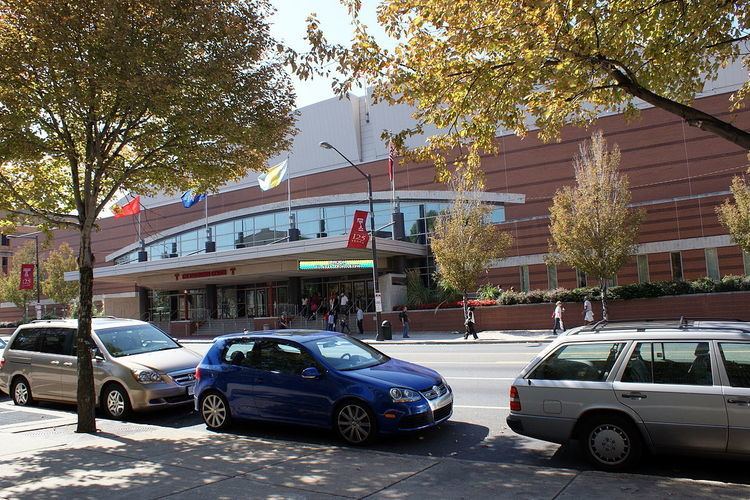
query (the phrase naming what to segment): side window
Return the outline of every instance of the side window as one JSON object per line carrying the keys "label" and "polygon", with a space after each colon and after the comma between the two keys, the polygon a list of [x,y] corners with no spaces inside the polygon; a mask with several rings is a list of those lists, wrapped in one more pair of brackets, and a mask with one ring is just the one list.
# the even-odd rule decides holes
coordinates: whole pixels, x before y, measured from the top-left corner
{"label": "side window", "polygon": [[580,344],[571,344],[560,347],[537,366],[527,378],[541,380],[602,381],[606,380],[615,362],[623,350],[626,343],[582,343]]}
{"label": "side window", "polygon": [[300,375],[305,368],[318,365],[314,359],[300,348],[292,345],[279,343],[274,341],[263,341],[258,344],[253,351],[252,356],[252,365],[261,370],[290,375]]}
{"label": "side window", "polygon": [[44,331],[43,339],[41,344],[41,352],[52,354],[67,355],[73,355],[72,343],[73,331],[69,329],[57,328],[49,328]]}
{"label": "side window", "polygon": [[39,329],[34,329],[30,328],[19,331],[10,348],[14,350],[35,351],[40,351],[41,347],[41,335],[42,331]]}
{"label": "side window", "polygon": [[709,386],[713,384],[710,355],[709,342],[644,342],[636,345],[631,355],[622,377],[622,382]]}
{"label": "side window", "polygon": [[729,381],[730,386],[750,388],[750,344],[746,343],[720,343],[719,345],[722,358]]}
{"label": "side window", "polygon": [[251,353],[252,353],[255,342],[247,339],[241,339],[241,340],[233,343],[226,347],[222,357],[222,361],[229,364],[237,366],[250,366]]}

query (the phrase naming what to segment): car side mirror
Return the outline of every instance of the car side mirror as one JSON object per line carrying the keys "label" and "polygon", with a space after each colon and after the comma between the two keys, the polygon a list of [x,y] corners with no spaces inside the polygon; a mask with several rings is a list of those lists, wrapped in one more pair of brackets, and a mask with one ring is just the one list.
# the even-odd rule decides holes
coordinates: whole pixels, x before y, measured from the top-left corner
{"label": "car side mirror", "polygon": [[91,349],[91,355],[93,359],[98,360],[103,360],[105,359],[98,347],[95,347]]}
{"label": "car side mirror", "polygon": [[302,378],[307,379],[316,379],[321,377],[321,373],[319,371],[316,367],[309,367],[305,369],[304,369],[301,374]]}

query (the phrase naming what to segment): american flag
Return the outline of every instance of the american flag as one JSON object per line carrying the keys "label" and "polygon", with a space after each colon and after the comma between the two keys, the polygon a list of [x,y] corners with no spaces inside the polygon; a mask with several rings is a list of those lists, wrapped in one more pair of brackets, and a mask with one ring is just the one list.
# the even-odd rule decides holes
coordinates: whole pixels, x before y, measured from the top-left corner
{"label": "american flag", "polygon": [[393,144],[389,143],[388,166],[388,170],[389,179],[392,183],[394,179],[394,160],[395,154]]}

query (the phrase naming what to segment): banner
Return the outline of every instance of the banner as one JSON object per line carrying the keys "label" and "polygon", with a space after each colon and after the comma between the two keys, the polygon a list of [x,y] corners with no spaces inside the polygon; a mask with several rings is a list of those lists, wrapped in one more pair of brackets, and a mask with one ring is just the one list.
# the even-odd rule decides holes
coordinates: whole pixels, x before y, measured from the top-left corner
{"label": "banner", "polygon": [[347,248],[355,248],[362,249],[366,248],[369,241],[369,235],[366,229],[366,223],[368,212],[360,210],[355,211],[352,225],[347,245]]}
{"label": "banner", "polygon": [[206,194],[204,193],[199,194],[195,194],[190,190],[183,193],[181,197],[182,205],[183,203],[184,208],[189,208],[202,200],[206,199]]}
{"label": "banner", "polygon": [[258,176],[259,187],[264,191],[266,191],[278,186],[284,178],[287,172],[287,168],[288,160],[284,160],[283,162],[268,168],[266,172]]}
{"label": "banner", "polygon": [[19,288],[21,290],[32,290],[34,287],[34,272],[35,264],[22,264],[21,267],[20,285]]}
{"label": "banner", "polygon": [[114,218],[119,218],[129,216],[136,215],[140,213],[140,195],[134,197],[134,199],[129,202],[121,207],[117,205],[113,205],[111,209],[114,214]]}

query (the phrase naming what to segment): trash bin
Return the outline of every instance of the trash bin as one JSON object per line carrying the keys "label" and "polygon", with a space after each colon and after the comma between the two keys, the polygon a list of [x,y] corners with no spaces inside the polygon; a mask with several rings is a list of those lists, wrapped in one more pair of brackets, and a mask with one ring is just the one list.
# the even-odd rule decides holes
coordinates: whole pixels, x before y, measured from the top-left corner
{"label": "trash bin", "polygon": [[391,324],[388,320],[384,320],[381,325],[381,332],[384,339],[385,340],[392,340],[392,329]]}

